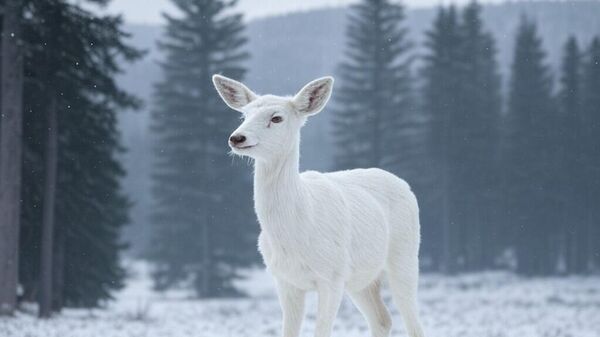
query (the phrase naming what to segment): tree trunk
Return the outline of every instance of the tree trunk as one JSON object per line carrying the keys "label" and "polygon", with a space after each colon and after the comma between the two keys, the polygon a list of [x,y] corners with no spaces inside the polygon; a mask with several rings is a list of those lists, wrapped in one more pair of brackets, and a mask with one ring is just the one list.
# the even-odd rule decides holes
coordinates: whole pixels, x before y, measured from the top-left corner
{"label": "tree trunk", "polygon": [[65,256],[65,248],[66,235],[64,227],[59,224],[55,224],[54,256],[53,269],[53,298],[52,311],[56,312],[60,312],[64,306],[64,290]]}
{"label": "tree trunk", "polygon": [[58,134],[57,123],[56,98],[52,96],[48,112],[48,131],[46,147],[45,170],[45,178],[43,208],[40,269],[40,292],[39,315],[42,319],[50,317],[52,309],[53,271],[53,252],[55,199],[56,191]]}
{"label": "tree trunk", "polygon": [[16,306],[16,301],[18,278],[18,251],[20,216],[22,149],[22,114],[23,58],[20,43],[21,0],[5,0],[1,48],[2,59],[1,64],[2,72],[0,81],[2,94],[1,105],[0,141],[0,286],[0,315],[12,315]]}
{"label": "tree trunk", "polygon": [[442,161],[441,166],[441,188],[442,198],[441,202],[442,240],[442,257],[441,261],[442,271],[447,274],[452,274],[456,272],[455,237],[456,234],[454,225],[450,215],[450,206],[449,181],[450,157],[449,152],[450,148],[449,144],[450,140],[450,126],[448,113],[444,116],[443,135],[441,150]]}
{"label": "tree trunk", "polygon": [[203,253],[202,284],[202,293],[201,297],[209,297],[210,290],[210,274],[212,271],[210,267],[211,263],[210,255],[211,253],[209,235],[209,221],[208,210],[205,206],[205,220],[203,224],[203,232],[202,236],[203,244]]}

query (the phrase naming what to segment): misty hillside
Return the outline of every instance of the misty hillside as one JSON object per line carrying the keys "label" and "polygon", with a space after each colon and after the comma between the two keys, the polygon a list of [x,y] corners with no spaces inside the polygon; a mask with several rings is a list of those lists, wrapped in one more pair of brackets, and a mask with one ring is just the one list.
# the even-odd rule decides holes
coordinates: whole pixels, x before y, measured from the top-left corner
{"label": "misty hillside", "polygon": [[[335,68],[343,56],[346,9],[340,8],[304,12],[257,20],[249,23],[247,33],[249,40],[248,48],[252,56],[247,65],[249,72],[245,82],[258,93],[293,94],[311,79],[328,74],[335,74]],[[159,61],[161,57],[155,41],[161,37],[161,28],[157,26],[133,25],[128,27],[133,44],[148,51],[145,59],[127,68],[121,79],[122,86],[145,100],[145,106],[140,112],[122,114],[121,125],[125,144],[129,150],[125,157],[125,163],[129,174],[125,185],[135,205],[132,216],[134,224],[127,230],[137,235],[127,235],[137,251],[146,241],[148,227],[140,225],[145,223],[145,212],[150,206],[150,168],[146,164],[151,158],[151,144],[149,134],[149,110],[152,105],[152,86],[160,77]],[[523,2],[484,6],[483,16],[487,27],[494,35],[497,42],[498,56],[504,81],[506,81],[513,50],[514,37],[519,18],[523,13],[535,18],[550,62],[556,69],[563,44],[569,35],[573,34],[586,45],[593,35],[600,34],[600,2],[590,1],[571,1],[567,2]],[[331,134],[328,130],[330,117],[326,111],[310,121],[303,132],[302,155],[301,165],[303,169],[328,170],[331,164],[332,148]],[[417,9],[407,11],[407,23],[411,39],[415,44],[414,52],[417,57],[421,51],[424,32],[429,28],[436,9]],[[226,140],[223,140],[223,151],[227,151]]]}

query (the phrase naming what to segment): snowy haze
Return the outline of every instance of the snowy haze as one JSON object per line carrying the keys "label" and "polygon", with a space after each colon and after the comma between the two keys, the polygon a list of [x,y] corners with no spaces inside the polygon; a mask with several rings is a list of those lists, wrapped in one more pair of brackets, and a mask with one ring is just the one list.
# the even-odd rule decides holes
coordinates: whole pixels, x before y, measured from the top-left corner
{"label": "snowy haze", "polygon": [[[356,0],[240,0],[237,7],[240,12],[244,13],[247,18],[251,19],[293,12],[320,8],[345,6],[356,2]],[[163,22],[161,12],[174,13],[175,9],[170,0],[113,0],[108,8],[108,12],[122,14],[128,23],[134,23],[157,24]],[[411,8],[426,7],[450,3],[461,4],[468,3],[470,0],[457,0],[453,1],[443,0],[406,0],[401,2]],[[499,0],[480,0],[479,3],[495,3],[500,2]]]}

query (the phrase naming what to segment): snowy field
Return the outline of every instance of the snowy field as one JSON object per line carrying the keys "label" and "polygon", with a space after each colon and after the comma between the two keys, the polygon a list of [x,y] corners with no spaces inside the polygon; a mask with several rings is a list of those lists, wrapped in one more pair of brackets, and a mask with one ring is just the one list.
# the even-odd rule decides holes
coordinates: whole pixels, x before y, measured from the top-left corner
{"label": "snowy field", "polygon": [[[545,279],[522,279],[506,273],[487,273],[455,277],[445,277],[437,275],[423,275],[420,284],[420,300],[424,326],[428,337],[600,337],[600,277],[576,277]],[[194,300],[181,293],[157,294],[151,290],[145,266],[141,263],[131,264],[133,272],[127,287],[105,309],[85,310],[67,310],[61,315],[45,321],[36,320],[32,309],[24,309],[13,319],[0,319],[0,337],[208,337],[279,336],[280,322],[280,311],[269,277],[262,272],[255,272],[244,284],[253,297],[239,300]],[[346,298],[336,322],[334,337],[370,337],[366,322]],[[302,336],[311,336],[315,317],[315,296],[311,295],[308,300],[307,315]],[[405,336],[399,315],[390,302],[389,294],[384,293],[385,300],[391,308],[394,322],[393,336]]]}

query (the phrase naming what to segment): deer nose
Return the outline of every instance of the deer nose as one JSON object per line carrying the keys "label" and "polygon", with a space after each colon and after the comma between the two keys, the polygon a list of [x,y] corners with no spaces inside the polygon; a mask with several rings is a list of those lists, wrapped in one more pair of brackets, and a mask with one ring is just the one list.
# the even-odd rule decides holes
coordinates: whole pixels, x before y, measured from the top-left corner
{"label": "deer nose", "polygon": [[230,143],[234,145],[237,145],[242,143],[246,141],[246,137],[244,135],[234,134],[229,139]]}

